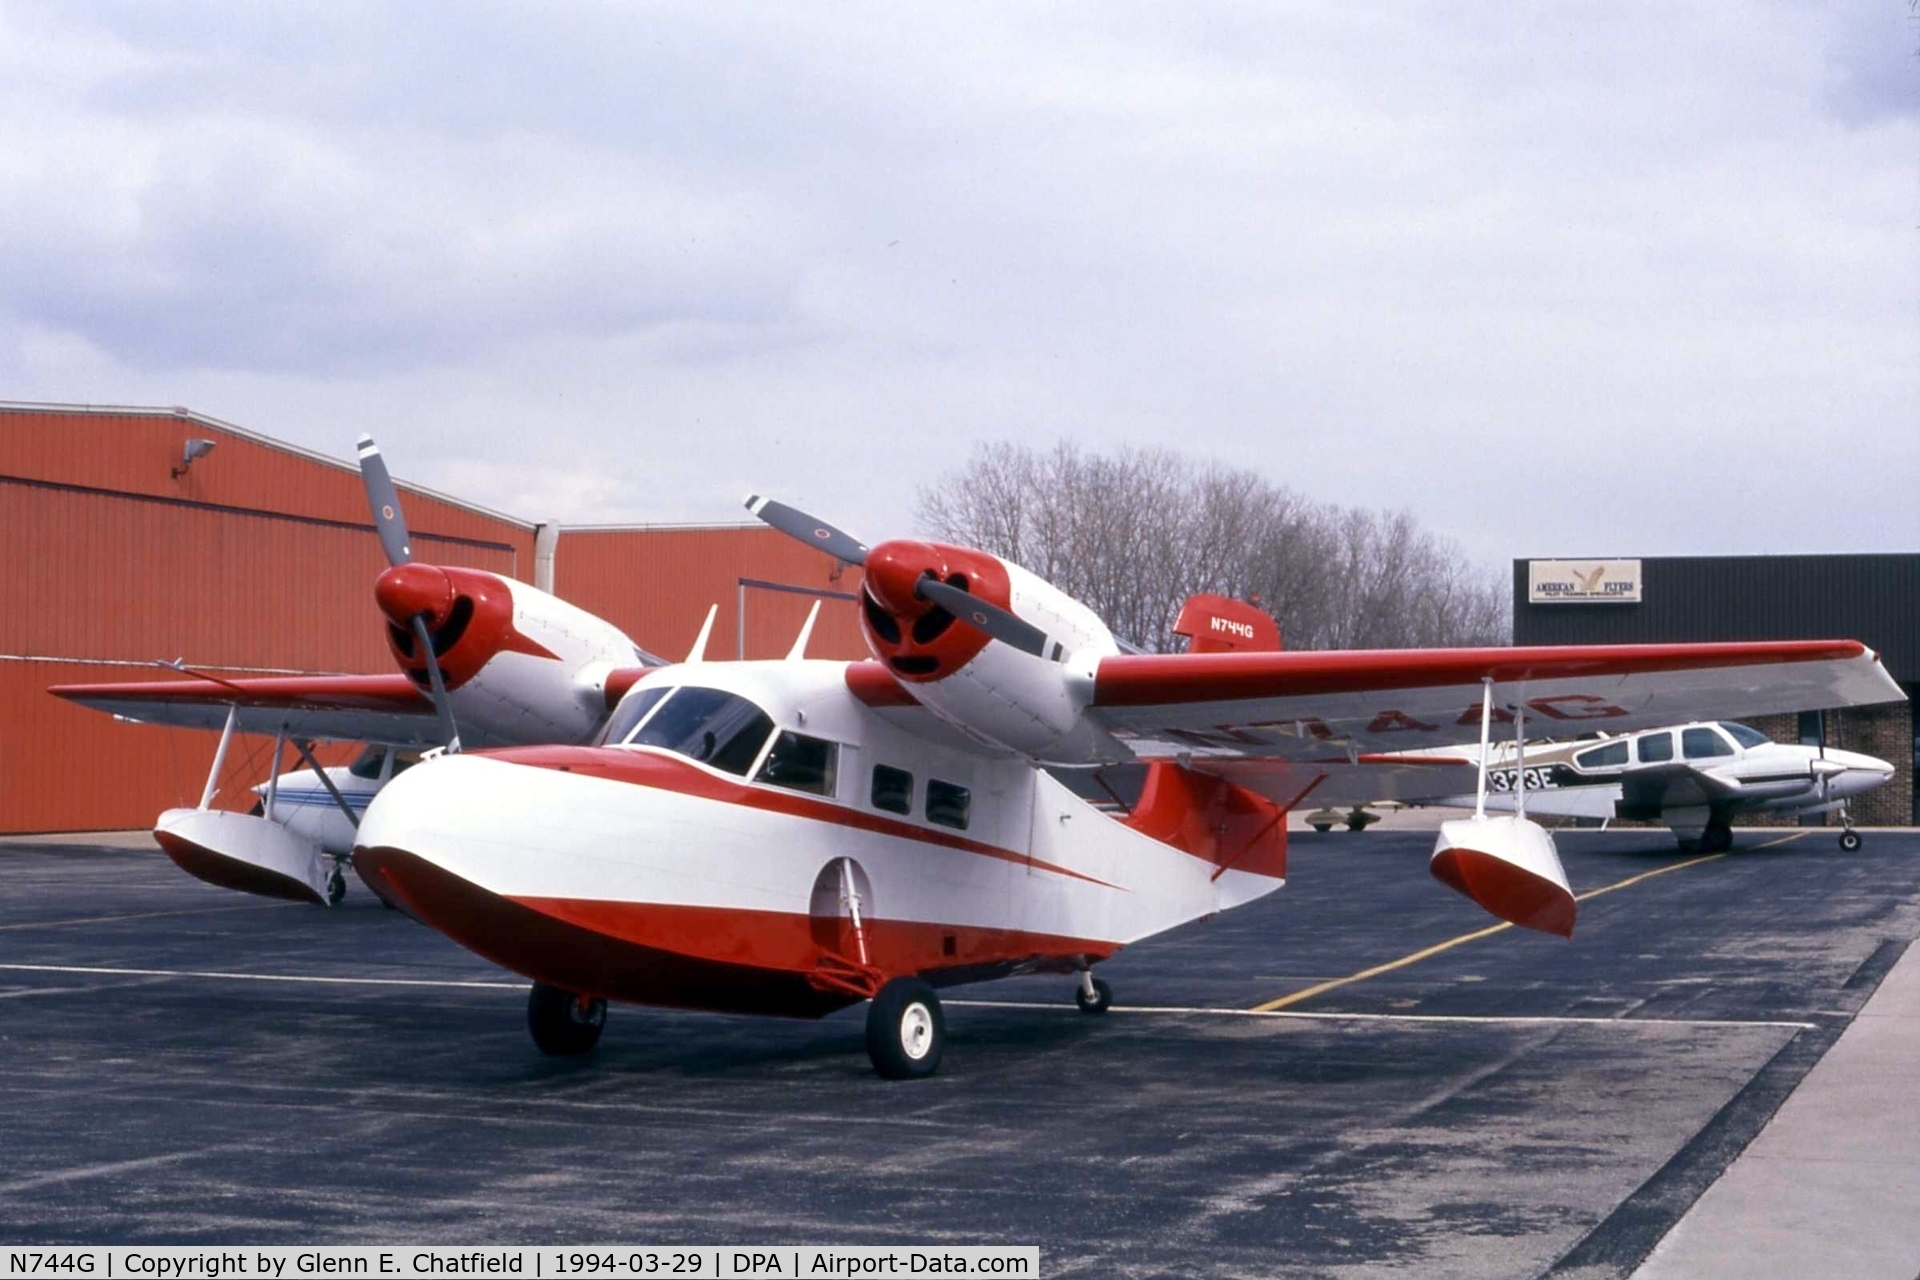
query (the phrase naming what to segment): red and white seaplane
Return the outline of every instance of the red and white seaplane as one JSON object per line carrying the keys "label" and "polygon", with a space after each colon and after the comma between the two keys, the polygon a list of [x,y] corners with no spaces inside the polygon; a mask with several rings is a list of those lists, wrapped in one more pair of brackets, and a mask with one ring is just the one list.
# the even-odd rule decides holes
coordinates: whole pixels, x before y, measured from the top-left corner
{"label": "red and white seaplane", "polygon": [[[351,854],[355,828],[373,795],[424,748],[587,742],[596,736],[620,698],[647,669],[662,664],[611,623],[535,587],[480,570],[416,562],[396,489],[374,439],[362,436],[357,447],[370,507],[389,564],[373,585],[397,671],[383,675],[310,676],[228,679],[171,664],[194,679],[54,686],[49,693],[130,721],[220,730],[222,734],[199,807],[167,810],[156,821],[155,838],[177,865],[209,883],[262,895],[323,903],[337,902],[346,889],[342,868]],[[272,768],[253,815],[213,808],[233,737],[250,733],[275,737]],[[311,750],[317,740],[370,743],[355,764],[322,768]],[[309,768],[282,773],[280,766],[289,744]]]}
{"label": "red and white seaplane", "polygon": [[[549,1054],[584,1053],[600,1038],[608,1001],[806,1017],[867,1000],[866,1043],[875,1068],[890,1079],[931,1075],[945,1037],[938,987],[1025,972],[1077,973],[1080,1008],[1104,1012],[1112,996],[1092,968],[1126,945],[1275,891],[1286,877],[1285,811],[1302,801],[1456,790],[1431,771],[1468,765],[1402,753],[1478,737],[1485,760],[1496,723],[1523,744],[1528,721],[1620,731],[1689,719],[1880,703],[1902,696],[1873,653],[1855,641],[1361,652],[1279,652],[1271,620],[1229,600],[1190,601],[1186,655],[1129,654],[1091,610],[1017,566],[974,549],[907,540],[872,547],[781,503],[754,497],[748,506],[761,520],[866,571],[859,606],[870,662],[774,661],[675,664],[639,674],[594,743],[441,754],[405,772],[376,796],[359,828],[353,866],[376,891],[479,954],[533,979],[528,1015],[534,1041]],[[1521,813],[1488,817],[1485,811],[1442,827],[1431,873],[1506,921],[1570,936],[1576,906],[1549,834]],[[1146,763],[1139,801],[1118,817],[1081,799],[1046,768]]]}

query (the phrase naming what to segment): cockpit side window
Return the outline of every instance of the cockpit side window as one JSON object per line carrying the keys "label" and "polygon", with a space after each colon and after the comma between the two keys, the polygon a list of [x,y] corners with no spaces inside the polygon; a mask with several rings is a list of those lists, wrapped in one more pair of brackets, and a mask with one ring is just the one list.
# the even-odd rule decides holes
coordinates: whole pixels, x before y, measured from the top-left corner
{"label": "cockpit side window", "polygon": [[621,744],[657,705],[674,690],[670,687],[643,687],[629,693],[616,707],[594,745]]}
{"label": "cockpit side window", "polygon": [[1682,730],[1683,755],[1688,759],[1708,758],[1734,755],[1733,749],[1719,733],[1708,727],[1695,727]]}
{"label": "cockpit side window", "polygon": [[1627,742],[1620,740],[1587,750],[1575,756],[1576,765],[1584,769],[1590,769],[1622,766],[1627,764],[1628,756]]}
{"label": "cockpit side window", "polygon": [[375,780],[379,778],[387,751],[384,746],[368,745],[349,767],[349,773],[354,777],[367,780]]}
{"label": "cockpit side window", "polygon": [[1720,728],[1733,738],[1743,748],[1751,748],[1768,744],[1771,740],[1758,731],[1746,725],[1733,722],[1720,722]]}
{"label": "cockpit side window", "polygon": [[712,689],[682,687],[628,738],[630,744],[657,747],[744,777],[773,728],[772,719],[755,704],[739,696]]}
{"label": "cockpit side window", "polygon": [[1639,762],[1646,763],[1671,761],[1673,757],[1673,736],[1670,730],[1642,736],[1637,743],[1637,754]]}
{"label": "cockpit side window", "polygon": [[837,744],[791,731],[781,731],[756,778],[761,782],[822,796],[832,796],[836,793]]}

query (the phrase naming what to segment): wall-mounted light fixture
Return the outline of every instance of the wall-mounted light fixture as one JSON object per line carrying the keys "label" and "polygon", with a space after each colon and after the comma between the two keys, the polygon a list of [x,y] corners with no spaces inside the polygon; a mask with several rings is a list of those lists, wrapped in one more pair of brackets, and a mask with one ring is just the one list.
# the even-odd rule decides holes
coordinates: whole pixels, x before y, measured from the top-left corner
{"label": "wall-mounted light fixture", "polygon": [[176,479],[183,477],[197,459],[208,454],[216,447],[217,441],[210,439],[198,438],[185,441],[181,464],[171,470],[172,477]]}

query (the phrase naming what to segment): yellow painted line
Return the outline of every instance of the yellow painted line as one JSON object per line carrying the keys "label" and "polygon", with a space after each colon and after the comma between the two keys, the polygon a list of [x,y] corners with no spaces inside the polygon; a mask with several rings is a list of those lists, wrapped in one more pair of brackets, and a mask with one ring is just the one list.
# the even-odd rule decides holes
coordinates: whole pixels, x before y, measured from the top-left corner
{"label": "yellow painted line", "polygon": [[302,904],[262,902],[210,908],[153,912],[31,922],[0,925],[0,932],[55,928],[79,925],[135,920],[168,918],[275,908]]}
{"label": "yellow painted line", "polygon": [[[1252,1012],[1271,1012],[1289,1007],[1330,991],[1406,967],[1459,946],[1516,927],[1506,921],[1436,944],[1389,962],[1369,968],[1348,976],[1321,983],[1253,1007]],[[1697,857],[1659,867],[1575,896],[1575,902],[1583,902],[1674,871],[1728,857],[1731,853],[1718,853]],[[1752,847],[1755,851],[1799,839],[1808,832],[1800,831]]]}

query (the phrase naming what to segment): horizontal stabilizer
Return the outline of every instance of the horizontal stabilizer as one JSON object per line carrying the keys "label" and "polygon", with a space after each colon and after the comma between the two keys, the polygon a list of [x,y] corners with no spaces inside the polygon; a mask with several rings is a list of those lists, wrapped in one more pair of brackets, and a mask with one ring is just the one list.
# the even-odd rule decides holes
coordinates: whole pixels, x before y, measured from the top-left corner
{"label": "horizontal stabilizer", "polygon": [[1549,833],[1531,820],[1512,816],[1458,819],[1443,823],[1429,867],[1433,876],[1508,923],[1572,938],[1577,906]]}

